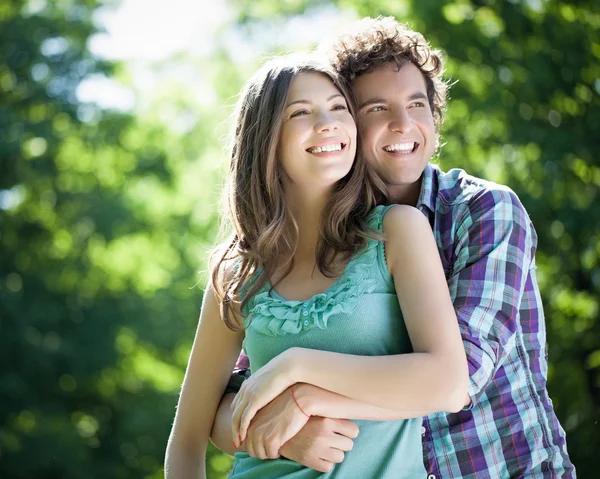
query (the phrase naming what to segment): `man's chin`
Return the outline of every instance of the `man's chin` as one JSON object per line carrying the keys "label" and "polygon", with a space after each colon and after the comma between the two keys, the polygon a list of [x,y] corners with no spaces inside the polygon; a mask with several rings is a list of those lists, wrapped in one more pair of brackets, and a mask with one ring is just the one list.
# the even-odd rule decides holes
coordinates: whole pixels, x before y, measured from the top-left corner
{"label": "man's chin", "polygon": [[420,180],[424,170],[420,169],[416,170],[411,169],[410,171],[406,170],[401,173],[397,173],[393,175],[389,175],[389,181],[384,179],[385,182],[388,187],[392,187],[405,188],[413,185]]}

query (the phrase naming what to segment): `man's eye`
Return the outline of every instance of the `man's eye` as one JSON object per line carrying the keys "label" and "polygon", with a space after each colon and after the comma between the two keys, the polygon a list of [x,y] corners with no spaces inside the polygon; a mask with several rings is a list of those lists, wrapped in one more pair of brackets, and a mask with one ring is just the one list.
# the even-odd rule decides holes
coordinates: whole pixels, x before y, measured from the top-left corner
{"label": "man's eye", "polygon": [[292,118],[300,116],[309,113],[305,110],[298,110],[290,115],[290,118]]}
{"label": "man's eye", "polygon": [[412,106],[416,107],[421,108],[426,106],[425,103],[419,101],[412,103]]}
{"label": "man's eye", "polygon": [[374,112],[383,111],[384,109],[384,107],[382,106],[375,106],[367,110],[367,112]]}

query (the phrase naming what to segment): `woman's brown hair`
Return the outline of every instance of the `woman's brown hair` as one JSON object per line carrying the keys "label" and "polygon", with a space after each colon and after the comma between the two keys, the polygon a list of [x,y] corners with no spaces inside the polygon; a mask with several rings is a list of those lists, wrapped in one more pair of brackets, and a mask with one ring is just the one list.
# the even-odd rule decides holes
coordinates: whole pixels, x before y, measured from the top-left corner
{"label": "woman's brown hair", "polygon": [[[293,265],[293,257],[297,247],[298,227],[286,198],[282,181],[282,168],[277,158],[277,151],[283,119],[283,112],[291,82],[299,73],[310,72],[321,74],[329,78],[346,99],[350,112],[354,117],[354,104],[351,92],[344,80],[325,62],[313,57],[296,55],[273,59],[263,66],[243,87],[234,112],[229,170],[224,192],[224,228],[232,233],[230,238],[218,247],[212,255],[210,262],[212,286],[220,302],[221,315],[227,326],[234,330],[240,328],[239,320],[231,318],[237,304],[242,312],[248,300],[270,279],[284,257],[288,274]],[[367,216],[385,190],[382,181],[375,176],[359,152],[349,173],[335,184],[332,195],[322,212],[319,243],[317,247],[316,265],[325,276],[334,277],[338,272],[338,259],[347,260],[365,245],[367,238],[375,236],[366,223]]]}

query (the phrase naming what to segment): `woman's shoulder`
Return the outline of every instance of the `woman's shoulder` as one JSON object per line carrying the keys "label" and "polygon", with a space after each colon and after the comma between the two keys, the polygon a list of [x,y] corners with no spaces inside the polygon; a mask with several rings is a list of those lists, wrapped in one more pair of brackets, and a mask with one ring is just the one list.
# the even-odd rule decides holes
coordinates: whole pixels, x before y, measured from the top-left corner
{"label": "woman's shoulder", "polygon": [[383,222],[387,212],[391,208],[395,205],[379,205],[374,208],[370,212],[367,217],[367,223],[369,226],[371,228],[381,232],[383,228]]}
{"label": "woman's shoulder", "polygon": [[392,205],[379,205],[372,210],[368,216],[367,221],[369,227],[380,233],[385,233],[385,240],[389,241],[391,237],[403,234],[411,235],[411,233],[422,233],[424,228],[432,230],[424,214],[415,207],[407,205],[394,204]]}
{"label": "woman's shoulder", "polygon": [[396,242],[409,241],[413,238],[417,238],[425,234],[432,235],[432,230],[427,218],[422,212],[415,207],[407,205],[391,205],[385,210],[383,218],[383,230],[385,234],[385,238],[387,242]]}
{"label": "woman's shoulder", "polygon": [[[425,215],[417,208],[411,205],[397,204],[391,205],[383,206],[384,210],[383,209],[384,221],[385,223],[401,220],[411,222],[427,222]],[[381,206],[376,207],[380,208]]]}
{"label": "woman's shoulder", "polygon": [[[383,229],[385,245],[385,250],[388,268],[392,275],[395,268],[395,264],[400,260],[402,269],[405,268],[406,259],[414,256],[418,257],[424,254],[428,254],[432,251],[435,251],[432,228],[427,218],[421,211],[414,207],[406,205],[395,205],[388,209],[383,220]],[[432,250],[429,246],[433,246]]]}
{"label": "woman's shoulder", "polygon": [[369,214],[367,220],[369,226],[380,231],[399,225],[414,224],[420,225],[428,224],[425,215],[415,207],[407,205],[395,204],[390,205],[377,205]]}

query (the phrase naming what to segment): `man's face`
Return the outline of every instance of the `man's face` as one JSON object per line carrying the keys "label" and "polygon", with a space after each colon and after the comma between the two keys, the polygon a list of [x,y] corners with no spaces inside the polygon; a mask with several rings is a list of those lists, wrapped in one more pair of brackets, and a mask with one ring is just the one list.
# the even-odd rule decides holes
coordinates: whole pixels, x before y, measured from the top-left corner
{"label": "man's face", "polygon": [[396,63],[391,62],[356,78],[353,85],[358,101],[358,124],[364,153],[368,161],[388,186],[392,198],[397,199],[419,190],[421,175],[435,150],[436,142],[436,134],[433,116],[429,104],[425,80],[419,69],[413,63],[407,63],[398,70]]}

